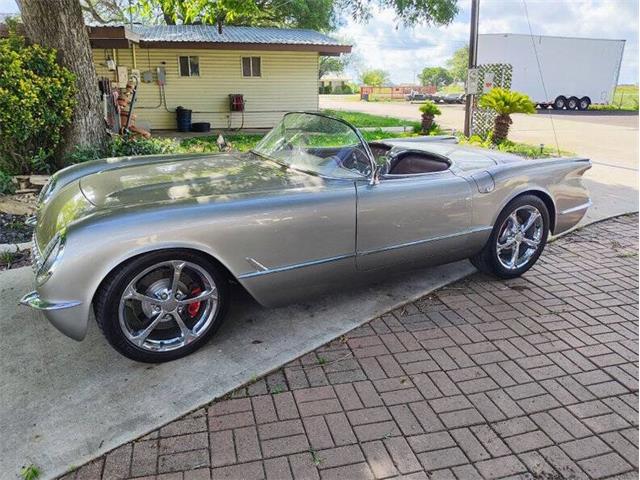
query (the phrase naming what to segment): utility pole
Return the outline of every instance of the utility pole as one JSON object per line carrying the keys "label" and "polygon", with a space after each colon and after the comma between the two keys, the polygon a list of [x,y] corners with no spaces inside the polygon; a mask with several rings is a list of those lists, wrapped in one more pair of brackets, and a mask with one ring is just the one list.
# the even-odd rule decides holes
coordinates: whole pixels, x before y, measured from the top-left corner
{"label": "utility pole", "polygon": [[[477,44],[478,36],[479,14],[479,0],[471,0],[471,9],[470,32],[468,68],[471,69],[477,67]],[[466,98],[465,110],[464,133],[466,137],[470,136],[471,132],[471,109],[473,101],[473,95],[467,93]]]}

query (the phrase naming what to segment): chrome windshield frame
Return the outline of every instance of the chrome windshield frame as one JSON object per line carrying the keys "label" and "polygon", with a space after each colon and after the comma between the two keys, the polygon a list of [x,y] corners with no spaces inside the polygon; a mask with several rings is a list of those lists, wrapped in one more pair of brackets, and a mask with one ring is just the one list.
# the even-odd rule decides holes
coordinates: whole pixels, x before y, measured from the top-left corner
{"label": "chrome windshield frame", "polygon": [[[281,121],[283,121],[286,116],[293,114],[304,114],[322,117],[344,124],[352,130],[363,146],[371,168],[371,172],[368,176],[362,175],[362,179],[366,179],[371,182],[375,178],[376,172],[376,163],[372,152],[367,142],[359,130],[348,122],[342,119],[331,116],[320,112],[306,111],[291,111],[284,114]],[[285,165],[282,163],[272,159],[262,153],[257,151],[254,148],[249,151],[261,157],[266,158],[289,168],[295,168],[290,165]],[[333,177],[329,177],[319,172],[312,172],[315,174],[327,178],[335,178]],[[311,172],[305,171],[306,174]],[[277,125],[273,127],[276,128]]]}

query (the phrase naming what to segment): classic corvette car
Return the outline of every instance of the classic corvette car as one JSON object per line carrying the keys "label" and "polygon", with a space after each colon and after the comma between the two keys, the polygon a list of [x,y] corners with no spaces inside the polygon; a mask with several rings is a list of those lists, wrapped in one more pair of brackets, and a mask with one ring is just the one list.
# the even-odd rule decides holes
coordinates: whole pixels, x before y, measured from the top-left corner
{"label": "classic corvette car", "polygon": [[533,265],[543,251],[548,235],[563,232],[577,224],[591,204],[580,177],[592,165],[588,159],[564,158],[529,160],[503,153],[458,145],[454,137],[424,137],[367,143],[356,129],[344,121],[315,113],[289,113],[251,152],[110,158],[73,166],[55,173],[39,198],[33,247],[36,290],[23,298],[21,302],[41,311],[63,333],[79,341],[86,336],[91,308],[107,341],[122,354],[139,361],[158,362],[179,358],[202,346],[220,326],[229,302],[229,281],[240,283],[261,305],[277,305],[350,283],[353,279],[371,276],[382,269],[414,268],[469,258],[480,270],[504,278],[519,276]]}

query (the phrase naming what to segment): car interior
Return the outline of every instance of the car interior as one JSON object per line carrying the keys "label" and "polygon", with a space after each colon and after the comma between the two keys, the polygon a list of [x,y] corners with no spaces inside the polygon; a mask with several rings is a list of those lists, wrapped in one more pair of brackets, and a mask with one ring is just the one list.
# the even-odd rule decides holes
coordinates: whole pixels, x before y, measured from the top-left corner
{"label": "car interior", "polygon": [[[384,175],[412,175],[438,172],[447,170],[450,166],[449,161],[444,157],[428,152],[395,148],[389,145],[379,142],[369,142],[368,144],[377,163],[381,157],[386,157],[389,165]],[[308,149],[308,153],[317,157],[325,159],[331,158],[342,168],[357,171],[366,176],[370,174],[370,164],[367,154],[359,147],[345,147],[333,148],[321,147]]]}
{"label": "car interior", "polygon": [[369,146],[377,162],[381,156],[386,156],[388,159],[389,167],[386,175],[410,175],[439,172],[447,170],[450,166],[449,161],[445,158],[435,154],[428,152],[414,150],[396,149],[389,145],[377,142],[370,142]]}

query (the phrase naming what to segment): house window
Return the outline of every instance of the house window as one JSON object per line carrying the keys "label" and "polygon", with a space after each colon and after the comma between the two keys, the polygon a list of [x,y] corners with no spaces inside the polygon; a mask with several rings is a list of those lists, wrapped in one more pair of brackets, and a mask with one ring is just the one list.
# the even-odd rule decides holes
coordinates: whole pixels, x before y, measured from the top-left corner
{"label": "house window", "polygon": [[199,57],[195,56],[179,56],[179,66],[180,76],[185,77],[195,76],[199,76]]}
{"label": "house window", "polygon": [[261,57],[242,57],[242,71],[243,77],[261,77]]}

